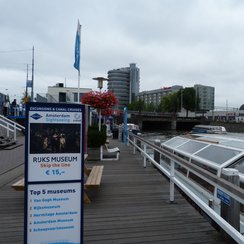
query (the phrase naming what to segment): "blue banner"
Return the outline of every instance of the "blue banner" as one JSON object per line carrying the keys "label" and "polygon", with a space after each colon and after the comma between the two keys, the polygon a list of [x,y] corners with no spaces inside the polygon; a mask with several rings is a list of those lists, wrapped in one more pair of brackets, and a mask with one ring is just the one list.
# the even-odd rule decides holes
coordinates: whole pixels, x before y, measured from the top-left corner
{"label": "blue banner", "polygon": [[76,35],[75,48],[75,57],[74,68],[76,68],[79,72],[80,70],[80,38],[81,30],[81,26],[79,22],[79,19],[78,21],[77,31]]}

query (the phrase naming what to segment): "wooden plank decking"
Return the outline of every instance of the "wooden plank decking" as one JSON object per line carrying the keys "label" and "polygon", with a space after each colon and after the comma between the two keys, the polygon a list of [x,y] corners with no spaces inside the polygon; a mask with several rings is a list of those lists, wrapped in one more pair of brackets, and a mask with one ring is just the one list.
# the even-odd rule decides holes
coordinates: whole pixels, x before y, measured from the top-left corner
{"label": "wooden plank decking", "polygon": [[143,160],[139,154],[133,156],[132,148],[121,144],[114,144],[121,149],[121,156],[119,161],[111,161],[101,162],[104,166],[104,170],[102,182],[99,190],[93,193],[91,204],[85,205],[84,234],[84,239],[85,243],[102,243],[106,244],[113,243],[180,243],[225,243],[221,236],[176,190],[175,196],[176,204],[169,204],[169,182],[156,169],[151,166],[143,169]]}
{"label": "wooden plank decking", "polygon": [[[226,243],[221,236],[176,190],[175,196],[176,200],[176,204],[169,204],[169,182],[155,168],[151,167],[143,168],[143,162],[141,156],[132,154],[132,148],[113,140],[112,143],[120,148],[121,152],[120,160],[116,161],[108,161],[89,163],[91,165],[104,165],[103,177],[100,188],[89,192],[92,197],[92,203],[84,205],[84,242],[89,244],[104,243],[108,244],[113,243],[181,243]],[[0,188],[0,243],[9,244],[23,244],[23,223],[24,193],[11,188],[11,184],[17,179],[13,179],[12,181]]]}

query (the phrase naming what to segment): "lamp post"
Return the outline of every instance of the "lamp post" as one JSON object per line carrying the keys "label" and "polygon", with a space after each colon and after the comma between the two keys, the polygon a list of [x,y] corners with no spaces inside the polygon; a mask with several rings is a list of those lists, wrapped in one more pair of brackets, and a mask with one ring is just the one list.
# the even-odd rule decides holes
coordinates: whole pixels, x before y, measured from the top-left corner
{"label": "lamp post", "polygon": [[[97,78],[93,78],[93,80],[97,80],[98,82],[98,87],[100,90],[100,94],[103,87],[103,81],[107,80],[109,80],[103,77],[95,77]],[[99,109],[99,131],[101,131],[101,109]],[[100,146],[100,160],[102,160],[103,156],[103,146]]]}
{"label": "lamp post", "polygon": [[97,77],[93,78],[93,80],[97,80],[98,82],[98,87],[100,90],[101,93],[101,89],[103,88],[103,81],[107,80],[108,82],[108,79],[103,77]]}
{"label": "lamp post", "polygon": [[[98,82],[98,88],[100,89],[100,93],[103,87],[103,81],[107,80],[108,82],[108,79],[103,77],[97,77],[93,78],[93,80],[97,80]],[[99,131],[101,131],[101,109],[99,109]]]}

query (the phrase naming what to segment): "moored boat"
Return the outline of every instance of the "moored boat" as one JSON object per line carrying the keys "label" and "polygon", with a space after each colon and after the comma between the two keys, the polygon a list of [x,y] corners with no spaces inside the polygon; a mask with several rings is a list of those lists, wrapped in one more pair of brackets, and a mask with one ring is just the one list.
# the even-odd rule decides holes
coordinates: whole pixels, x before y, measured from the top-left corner
{"label": "moored boat", "polygon": [[[226,135],[222,136],[220,135],[201,134],[195,135],[176,136],[162,143],[161,147],[170,153],[167,155],[161,156],[160,165],[168,172],[170,172],[171,159],[169,155],[171,154],[176,156],[179,160],[174,159],[175,171],[174,177],[183,185],[196,194],[205,204],[209,204],[211,202],[213,210],[220,215],[221,213],[221,201],[225,204],[230,204],[231,199],[227,189],[220,188],[214,181],[210,179],[212,174],[219,178],[223,178],[224,172],[232,172],[231,170],[235,169],[238,173],[240,182],[240,188],[244,188],[244,141],[236,138],[229,137]],[[240,213],[240,232],[244,234],[244,205],[240,203],[239,215]],[[202,175],[190,165],[199,167],[206,171],[206,175]],[[185,164],[181,160],[189,162]]]}
{"label": "moored boat", "polygon": [[132,132],[132,133],[136,134],[140,133],[140,130],[138,125],[136,124],[131,123],[127,123],[127,127],[128,131]]}
{"label": "moored boat", "polygon": [[192,132],[190,133],[198,133],[215,134],[226,134],[227,132],[225,128],[226,127],[221,126],[205,125],[196,125],[192,128]]}

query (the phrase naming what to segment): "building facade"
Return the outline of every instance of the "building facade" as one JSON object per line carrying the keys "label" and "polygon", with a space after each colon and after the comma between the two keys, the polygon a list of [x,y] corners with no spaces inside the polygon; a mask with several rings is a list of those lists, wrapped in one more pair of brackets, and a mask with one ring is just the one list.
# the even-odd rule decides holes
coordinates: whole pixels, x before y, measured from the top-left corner
{"label": "building facade", "polygon": [[63,83],[57,83],[56,85],[52,86],[48,86],[48,91],[46,95],[45,96],[38,94],[37,95],[37,102],[41,102],[58,103],[73,103],[80,102],[82,97],[84,94],[89,92],[93,90],[90,88],[80,88],[79,91],[80,98],[78,100],[78,88],[70,87],[65,87]]}
{"label": "building facade", "polygon": [[163,97],[164,97],[172,93],[177,92],[184,87],[177,85],[174,86],[170,87],[165,87],[153,90],[140,92],[137,97],[137,100],[143,100],[146,105],[151,104],[155,105],[155,106],[159,105]]}
{"label": "building facade", "polygon": [[199,102],[198,110],[199,109],[201,111],[207,111],[214,110],[215,91],[215,88],[210,86],[206,86],[197,84],[193,86],[196,92],[196,97],[198,98]]}
{"label": "building facade", "polygon": [[137,68],[135,63],[131,63],[129,67],[115,69],[108,71],[108,77],[107,90],[113,92],[114,94],[118,99],[118,103],[115,107],[114,109],[117,110],[123,110],[125,106],[128,106],[128,104],[134,101],[139,92],[140,82],[140,71],[138,67]]}

